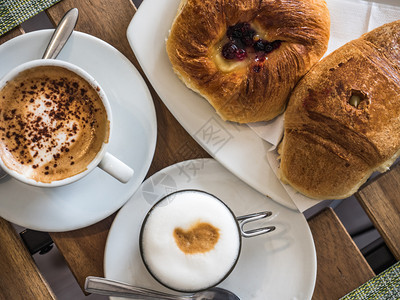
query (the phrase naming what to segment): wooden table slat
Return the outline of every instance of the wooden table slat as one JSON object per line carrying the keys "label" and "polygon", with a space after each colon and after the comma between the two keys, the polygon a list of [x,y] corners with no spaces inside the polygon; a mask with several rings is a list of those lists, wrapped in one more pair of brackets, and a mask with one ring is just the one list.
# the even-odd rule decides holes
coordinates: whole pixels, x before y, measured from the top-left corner
{"label": "wooden table slat", "polygon": [[25,33],[22,27],[20,26],[18,26],[16,27],[10,31],[0,36],[0,45],[13,38],[20,35]]}
{"label": "wooden table slat", "polygon": [[52,291],[38,269],[32,257],[10,223],[5,220],[0,218],[0,290],[0,299],[56,299]]}
{"label": "wooden table slat", "polygon": [[115,215],[115,214],[102,221],[86,228],[78,230],[66,232],[51,233],[51,236],[57,247],[66,260],[69,267],[81,288],[84,292],[84,283],[87,276],[95,276],[104,277],[103,264],[105,247],[108,233]]}
{"label": "wooden table slat", "polygon": [[356,195],[358,200],[370,218],[372,222],[379,232],[390,250],[397,260],[400,260],[400,197],[399,193],[400,189],[400,164],[396,164],[392,169],[392,170],[377,177],[362,187]]}
{"label": "wooden table slat", "polygon": [[318,300],[323,300],[338,299],[367,281],[375,275],[373,271],[355,244],[339,219],[331,208],[327,208],[309,220],[309,224],[313,235],[317,256],[317,279],[313,299]]}

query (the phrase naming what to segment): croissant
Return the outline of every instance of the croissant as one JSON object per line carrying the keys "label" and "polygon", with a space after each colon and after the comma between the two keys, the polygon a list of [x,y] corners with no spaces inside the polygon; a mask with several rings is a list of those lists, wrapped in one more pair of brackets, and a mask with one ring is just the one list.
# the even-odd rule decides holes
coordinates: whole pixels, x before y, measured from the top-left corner
{"label": "croissant", "polygon": [[400,20],[382,26],[346,44],[326,57],[318,63],[301,79],[291,95],[284,117],[284,137],[279,147],[280,159],[280,175],[282,180],[307,196],[318,199],[337,199],[349,197],[369,178],[374,171],[386,172],[400,154]]}
{"label": "croissant", "polygon": [[271,120],[284,110],[289,94],[297,82],[325,53],[329,39],[330,23],[329,13],[325,0],[182,0],[166,43],[166,50],[174,71],[186,86],[203,96],[215,109],[222,119],[242,123]]}

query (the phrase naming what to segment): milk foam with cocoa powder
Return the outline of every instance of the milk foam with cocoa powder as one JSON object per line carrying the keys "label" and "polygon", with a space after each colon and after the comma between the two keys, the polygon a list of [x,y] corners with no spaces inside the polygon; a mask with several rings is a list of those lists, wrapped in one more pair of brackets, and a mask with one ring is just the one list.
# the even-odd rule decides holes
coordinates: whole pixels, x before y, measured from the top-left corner
{"label": "milk foam with cocoa powder", "polygon": [[155,278],[166,286],[179,291],[197,291],[216,285],[230,273],[237,261],[241,247],[240,236],[236,219],[228,208],[219,200],[213,196],[204,192],[187,190],[172,194],[157,204],[149,214],[143,226],[141,236],[141,253],[146,266]]}
{"label": "milk foam with cocoa powder", "polygon": [[46,183],[67,178],[84,171],[89,163],[94,159],[104,143],[108,141],[109,131],[109,122],[102,100],[93,86],[77,74],[65,68],[58,66],[38,66],[21,72],[1,88],[0,93],[0,155],[4,163],[8,168],[37,181]]}

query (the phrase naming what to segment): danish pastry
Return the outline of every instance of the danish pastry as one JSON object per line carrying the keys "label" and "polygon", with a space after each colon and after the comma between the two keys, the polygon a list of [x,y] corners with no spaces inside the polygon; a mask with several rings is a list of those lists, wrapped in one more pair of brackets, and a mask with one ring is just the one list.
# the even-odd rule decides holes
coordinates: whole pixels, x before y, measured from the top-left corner
{"label": "danish pastry", "polygon": [[177,75],[188,87],[206,98],[224,120],[242,123],[271,120],[283,111],[289,94],[298,81],[323,55],[327,49],[330,27],[330,18],[325,0],[182,0],[168,37],[166,47],[169,58]]}

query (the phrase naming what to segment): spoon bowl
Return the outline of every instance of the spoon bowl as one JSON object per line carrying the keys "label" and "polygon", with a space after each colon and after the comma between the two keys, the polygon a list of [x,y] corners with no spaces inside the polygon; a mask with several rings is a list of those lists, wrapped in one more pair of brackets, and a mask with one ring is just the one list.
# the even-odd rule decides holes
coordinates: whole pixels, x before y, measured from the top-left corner
{"label": "spoon bowl", "polygon": [[215,287],[207,290],[201,291],[191,294],[173,295],[149,289],[134,286],[121,282],[99,277],[90,276],[86,278],[84,289],[88,292],[96,294],[111,296],[132,298],[133,299],[153,299],[176,300],[241,300],[236,295],[229,291],[224,289]]}

